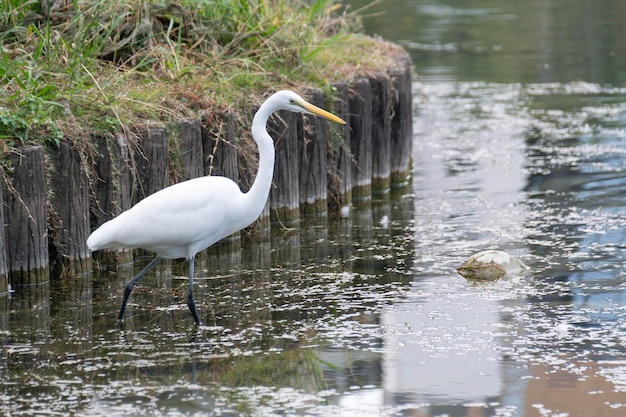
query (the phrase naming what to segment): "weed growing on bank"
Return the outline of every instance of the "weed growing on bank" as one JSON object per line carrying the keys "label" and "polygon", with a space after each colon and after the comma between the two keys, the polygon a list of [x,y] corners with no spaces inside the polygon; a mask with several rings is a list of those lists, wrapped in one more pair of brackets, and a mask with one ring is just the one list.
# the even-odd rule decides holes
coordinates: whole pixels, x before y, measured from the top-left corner
{"label": "weed growing on bank", "polygon": [[0,5],[0,135],[4,149],[26,143],[57,144],[63,136],[84,132],[114,132],[145,119],[165,122],[217,106],[244,107],[251,98],[273,89],[308,85],[321,86],[363,65],[374,65],[382,54],[376,53],[377,41],[358,34],[360,25],[357,16],[329,0],[302,2],[294,0],[258,1],[214,0],[150,1],[128,0],[55,0],[29,1],[7,0]]}

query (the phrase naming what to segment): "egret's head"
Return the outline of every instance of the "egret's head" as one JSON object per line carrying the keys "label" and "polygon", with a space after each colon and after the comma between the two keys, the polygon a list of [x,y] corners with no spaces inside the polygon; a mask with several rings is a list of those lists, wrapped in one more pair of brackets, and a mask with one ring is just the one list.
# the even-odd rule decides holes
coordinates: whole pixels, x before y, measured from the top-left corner
{"label": "egret's head", "polygon": [[293,112],[310,114],[319,116],[340,124],[345,124],[346,122],[337,116],[309,103],[296,93],[288,90],[282,90],[273,95],[272,99],[276,99],[280,109],[292,111]]}

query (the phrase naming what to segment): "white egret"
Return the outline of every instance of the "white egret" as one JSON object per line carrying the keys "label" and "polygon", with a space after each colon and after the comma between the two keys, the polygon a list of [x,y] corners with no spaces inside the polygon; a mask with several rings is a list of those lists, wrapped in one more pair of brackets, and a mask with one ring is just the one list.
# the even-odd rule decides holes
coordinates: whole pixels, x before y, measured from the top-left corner
{"label": "white egret", "polygon": [[258,147],[259,165],[256,178],[248,192],[243,193],[235,182],[225,177],[209,176],[196,178],[167,187],[147,197],[115,218],[103,224],[88,237],[87,244],[91,251],[104,249],[125,248],[142,248],[154,252],[158,255],[140,272],[126,284],[118,320],[122,320],[129,296],[136,283],[162,259],[186,258],[189,262],[189,278],[187,296],[187,304],[196,324],[200,323],[193,296],[194,261],[195,255],[223,238],[252,224],[262,212],[268,197],[273,176],[275,153],[273,140],[266,129],[267,120],[274,111],[282,110],[317,115],[337,123],[346,124],[342,119],[307,102],[294,92],[284,90],[274,94],[263,103],[255,115],[252,124],[252,135]]}

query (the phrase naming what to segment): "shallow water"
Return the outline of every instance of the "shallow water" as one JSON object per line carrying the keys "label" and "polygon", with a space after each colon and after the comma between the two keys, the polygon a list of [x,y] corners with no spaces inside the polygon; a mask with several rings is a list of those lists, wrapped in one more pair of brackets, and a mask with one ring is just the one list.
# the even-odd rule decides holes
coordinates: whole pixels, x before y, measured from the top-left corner
{"label": "shallow water", "polygon": [[[355,209],[350,218],[310,218],[294,229],[276,230],[270,238],[250,237],[223,242],[196,263],[196,300],[204,325],[196,330],[185,304],[186,263],[167,263],[142,280],[133,292],[123,325],[115,322],[125,282],[149,259],[102,274],[76,277],[41,288],[27,288],[0,299],[0,414],[12,416],[51,415],[100,416],[410,416],[622,416],[626,411],[626,110],[624,81],[583,72],[570,80],[570,72],[554,72],[555,64],[534,66],[535,53],[509,52],[513,41],[490,30],[533,17],[534,1],[524,15],[511,0],[512,10],[482,1],[471,9],[434,2],[403,2],[424,24],[408,38],[402,24],[396,24],[397,38],[424,59],[415,62],[420,76],[414,84],[415,133],[413,181],[406,190]],[[466,281],[453,270],[465,257],[487,248],[502,249],[523,259],[532,268],[529,272],[486,283]],[[523,77],[497,67],[499,48],[490,48],[486,62],[474,48],[492,45],[497,38],[507,59],[523,62]],[[474,36],[462,43],[453,29]],[[402,8],[399,16],[406,20],[412,15]],[[560,2],[547,2],[555,10]]]}
{"label": "shallow water", "polygon": [[[0,410],[6,415],[247,415],[436,416],[495,415],[500,416],[623,415],[626,407],[626,320],[624,265],[626,212],[624,208],[626,109],[620,100],[624,90],[583,83],[531,84],[447,83],[415,83],[416,133],[413,184],[402,193],[354,210],[351,218],[310,219],[294,230],[281,230],[266,240],[250,237],[224,242],[198,262],[196,296],[205,325],[195,331],[184,301],[186,263],[166,264],[135,288],[123,326],[114,322],[125,282],[140,265],[123,267],[116,272],[53,283],[52,287],[27,289],[2,300]],[[466,257],[485,248],[497,248],[519,256],[533,268],[530,272],[489,283],[467,282],[453,270]]]}

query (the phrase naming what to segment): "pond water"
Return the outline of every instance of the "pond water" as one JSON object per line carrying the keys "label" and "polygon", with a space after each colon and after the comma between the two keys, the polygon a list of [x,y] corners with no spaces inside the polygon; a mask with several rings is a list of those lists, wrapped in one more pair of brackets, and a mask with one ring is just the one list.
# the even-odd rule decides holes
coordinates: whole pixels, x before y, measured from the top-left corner
{"label": "pond water", "polygon": [[[221,243],[196,263],[196,300],[204,325],[196,330],[185,304],[186,263],[167,263],[142,280],[133,292],[123,325],[115,322],[125,282],[143,265],[119,267],[117,271],[68,279],[43,288],[29,288],[0,299],[0,415],[162,416],[625,416],[626,409],[626,35],[620,23],[626,20],[626,5],[619,1],[474,1],[469,8],[464,0],[382,2],[368,10],[367,30],[403,44],[415,62],[413,178],[410,187],[354,209],[350,218],[313,218],[292,229],[275,230],[271,237],[246,236]],[[522,258],[531,271],[486,283],[466,281],[453,270],[465,258],[483,249],[501,249]]]}

